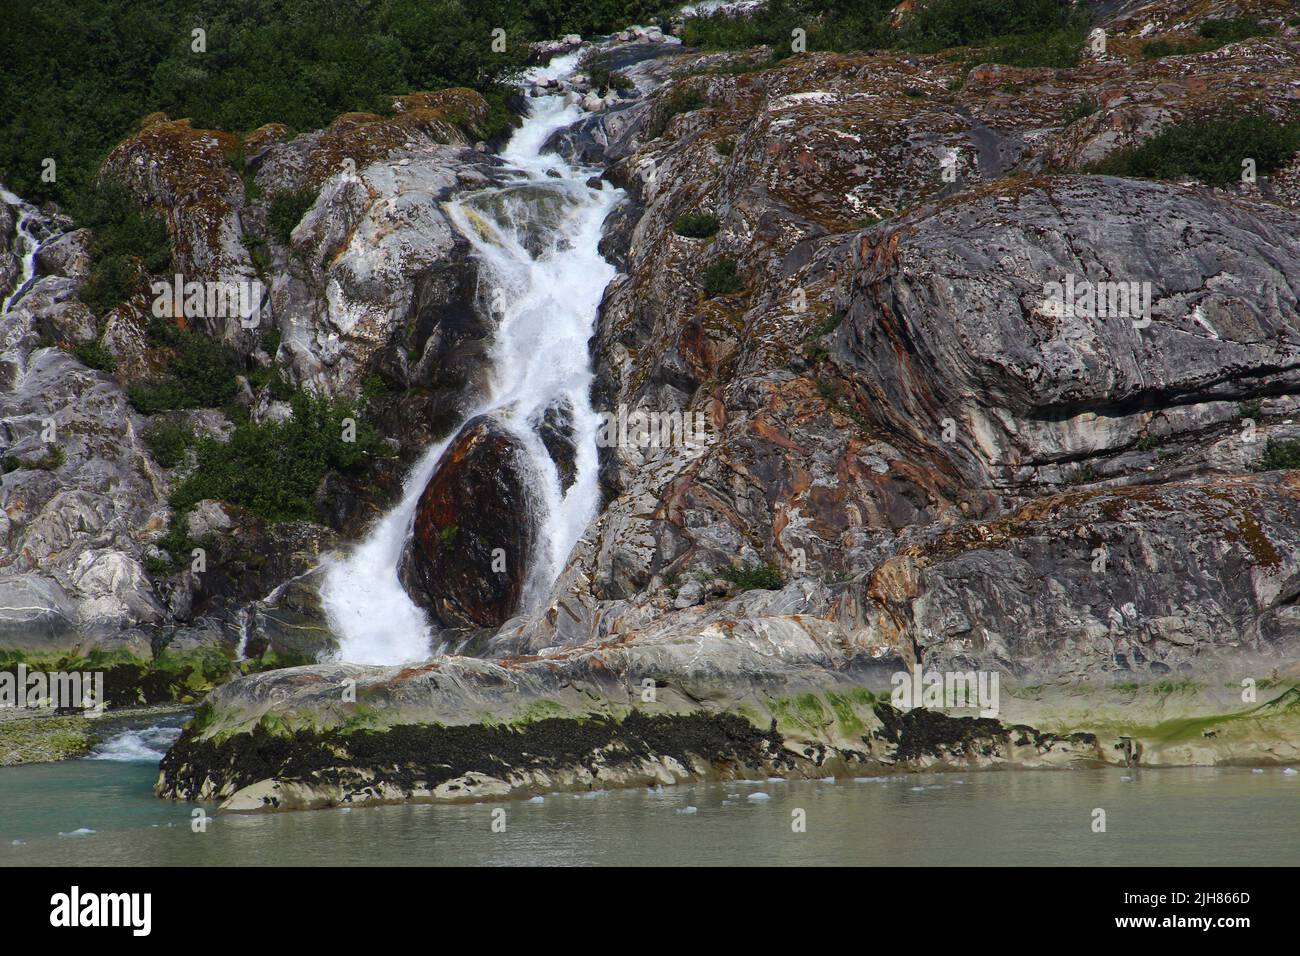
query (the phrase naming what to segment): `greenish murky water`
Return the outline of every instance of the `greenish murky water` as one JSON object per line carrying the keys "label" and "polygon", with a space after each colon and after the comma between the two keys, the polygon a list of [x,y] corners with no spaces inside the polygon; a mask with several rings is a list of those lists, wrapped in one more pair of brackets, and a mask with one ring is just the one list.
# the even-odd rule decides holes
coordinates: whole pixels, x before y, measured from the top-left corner
{"label": "greenish murky water", "polygon": [[[1300,865],[1300,776],[1275,767],[1260,772],[1244,769],[1014,771],[790,782],[691,785],[467,805],[399,806],[263,815],[223,815],[210,818],[204,833],[191,829],[192,806],[154,799],[157,754],[174,730],[143,730],[105,745],[104,759],[0,769],[0,865],[198,865],[644,864],[1144,865]],[[1106,833],[1092,832],[1095,808],[1106,811]],[[806,832],[793,831],[800,816],[806,821]]]}

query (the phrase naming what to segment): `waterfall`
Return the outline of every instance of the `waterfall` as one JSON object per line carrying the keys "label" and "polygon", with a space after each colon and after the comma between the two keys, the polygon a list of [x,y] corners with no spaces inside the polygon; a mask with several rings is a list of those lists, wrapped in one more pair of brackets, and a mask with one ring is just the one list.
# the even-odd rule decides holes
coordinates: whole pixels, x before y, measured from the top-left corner
{"label": "waterfall", "polygon": [[[598,507],[597,415],[590,405],[591,370],[588,349],[603,291],[617,271],[597,251],[604,219],[624,194],[606,185],[597,190],[584,184],[597,171],[571,166],[557,155],[541,153],[548,136],[585,115],[569,96],[555,95],[530,98],[530,111],[501,154],[512,171],[506,183],[463,196],[444,206],[455,227],[467,238],[480,265],[481,299],[491,304],[497,328],[489,356],[488,389],[466,419],[488,413],[520,440],[542,485],[536,489],[545,514],[522,598],[526,610],[545,596]],[[337,659],[354,663],[393,664],[429,658],[434,635],[422,610],[408,597],[399,580],[398,567],[413,524],[417,503],[453,436],[429,448],[406,478],[401,500],[347,557],[328,564],[321,590],[323,604],[340,641]],[[537,429],[548,409],[566,409],[573,422],[575,478],[566,491]],[[575,71],[580,54],[570,54],[526,73],[526,84]]]}
{"label": "waterfall", "polygon": [[25,291],[35,274],[35,265],[41,242],[31,230],[32,222],[39,222],[39,214],[37,209],[2,187],[0,187],[0,201],[18,209],[19,215],[16,225],[16,233],[21,256],[22,272],[13,290],[0,304],[0,314],[7,313],[12,305]]}

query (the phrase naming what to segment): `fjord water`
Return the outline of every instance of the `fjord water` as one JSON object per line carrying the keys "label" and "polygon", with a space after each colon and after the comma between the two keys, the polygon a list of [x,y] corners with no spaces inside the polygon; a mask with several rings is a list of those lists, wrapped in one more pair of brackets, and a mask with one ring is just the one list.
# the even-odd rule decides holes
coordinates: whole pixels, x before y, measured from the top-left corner
{"label": "fjord water", "polygon": [[[203,833],[190,827],[196,807],[213,814],[214,806],[160,801],[151,794],[160,754],[177,731],[169,725],[127,730],[102,745],[97,759],[0,769],[0,866],[57,865],[559,865],[829,865],[1300,865],[1300,776],[1278,768],[1031,771],[904,775],[826,781],[717,783],[579,794],[551,794],[530,800],[448,805],[407,805],[260,815],[210,815]],[[492,810],[506,810],[506,832],[492,832]],[[1092,832],[1094,808],[1106,810],[1106,833]],[[796,810],[805,811],[806,833],[792,832]]]}
{"label": "fjord water", "polygon": [[[549,588],[585,527],[595,516],[599,498],[595,439],[598,419],[590,404],[591,369],[588,348],[603,290],[616,271],[597,251],[603,221],[622,195],[620,190],[585,185],[596,170],[572,167],[559,156],[541,151],[550,134],[581,119],[582,109],[558,95],[530,99],[530,113],[501,154],[512,172],[509,183],[467,195],[447,204],[448,215],[473,247],[486,288],[480,298],[492,307],[497,331],[491,351],[487,393],[465,419],[488,413],[520,440],[526,452],[544,511],[543,524],[523,596],[526,607]],[[347,558],[328,566],[322,591],[323,604],[341,641],[337,659],[360,664],[397,664],[429,658],[433,636],[423,613],[409,598],[398,579],[398,567],[420,496],[454,435],[428,449],[407,477],[402,498]],[[548,410],[572,419],[576,478],[566,490],[537,430]],[[566,75],[577,68],[577,53],[528,72],[526,82]]]}

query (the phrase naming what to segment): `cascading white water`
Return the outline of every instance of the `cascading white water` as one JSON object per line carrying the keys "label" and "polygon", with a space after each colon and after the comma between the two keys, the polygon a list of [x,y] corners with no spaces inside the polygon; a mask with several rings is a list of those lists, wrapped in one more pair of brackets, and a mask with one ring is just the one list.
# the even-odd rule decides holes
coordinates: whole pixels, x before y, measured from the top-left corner
{"label": "cascading white water", "polygon": [[[530,99],[530,113],[501,154],[515,172],[507,184],[473,193],[447,205],[448,214],[473,247],[498,323],[490,360],[487,394],[467,418],[489,413],[520,440],[529,455],[544,510],[539,547],[523,593],[526,608],[548,590],[588,523],[595,517],[599,499],[596,435],[599,419],[590,404],[591,369],[587,352],[603,290],[616,272],[597,250],[603,222],[623,193],[608,186],[596,190],[584,184],[595,170],[572,167],[559,156],[541,152],[548,136],[582,118],[582,110],[559,94]],[[324,606],[341,643],[336,658],[353,663],[394,664],[430,657],[432,634],[425,615],[409,598],[398,579],[398,567],[420,496],[452,438],[430,448],[407,477],[401,501],[346,558],[328,565],[321,591]],[[536,429],[547,410],[566,407],[572,418],[575,465],[574,483],[566,490]],[[528,72],[528,83],[573,73],[580,55],[575,53]]]}
{"label": "cascading white water", "polygon": [[37,219],[38,211],[19,197],[0,187],[0,202],[18,209],[19,215],[15,230],[20,248],[22,270],[14,289],[0,304],[0,314],[7,313],[11,306],[26,289],[35,274],[35,262],[41,243],[30,230],[31,223]]}

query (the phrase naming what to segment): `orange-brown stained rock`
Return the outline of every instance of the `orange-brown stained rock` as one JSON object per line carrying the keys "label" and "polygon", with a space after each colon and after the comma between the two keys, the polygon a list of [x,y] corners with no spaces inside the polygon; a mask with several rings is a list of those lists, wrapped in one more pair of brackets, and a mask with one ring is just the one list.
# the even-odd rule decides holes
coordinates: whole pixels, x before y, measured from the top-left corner
{"label": "orange-brown stained rock", "polygon": [[413,535],[402,563],[402,581],[415,601],[428,609],[447,627],[489,627],[501,624],[517,611],[535,543],[537,510],[533,504],[532,475],[520,442],[489,417],[480,417],[469,422],[449,448],[418,502]]}

